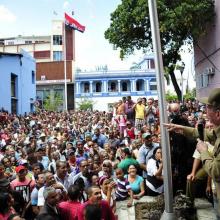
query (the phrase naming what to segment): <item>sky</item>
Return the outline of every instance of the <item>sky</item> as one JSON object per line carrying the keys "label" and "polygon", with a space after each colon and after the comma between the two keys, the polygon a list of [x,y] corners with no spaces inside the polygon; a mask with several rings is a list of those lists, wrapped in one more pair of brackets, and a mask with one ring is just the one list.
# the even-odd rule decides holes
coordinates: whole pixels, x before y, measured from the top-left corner
{"label": "sky", "polygon": [[64,12],[67,12],[70,16],[73,10],[74,12],[73,17],[86,27],[85,33],[76,32],[76,63],[77,67],[88,70],[93,69],[98,66],[102,66],[107,65],[109,70],[129,69],[133,62],[137,62],[141,60],[141,53],[135,56],[131,56],[122,61],[119,57],[119,51],[113,50],[113,46],[104,38],[104,33],[110,24],[110,15],[117,7],[121,0],[42,0],[0,0],[0,38],[5,37],[11,37],[19,35],[47,35],[51,33],[52,19],[63,19]]}
{"label": "sky", "polygon": [[[113,50],[113,46],[104,38],[104,33],[110,24],[110,15],[117,7],[121,2],[121,0],[0,0],[0,38],[5,37],[12,37],[20,35],[26,36],[35,35],[51,35],[52,21],[54,19],[63,19],[65,11],[71,16],[72,10],[74,13],[73,17],[86,27],[85,33],[76,32],[76,66],[84,70],[94,70],[98,66],[108,65],[108,70],[127,70],[131,67],[133,62],[139,62],[144,55],[140,52],[126,58],[122,61],[119,57],[119,51]],[[184,78],[187,78],[188,74],[191,76],[191,70],[192,56],[185,54],[182,59],[186,61],[187,65],[184,72]]]}

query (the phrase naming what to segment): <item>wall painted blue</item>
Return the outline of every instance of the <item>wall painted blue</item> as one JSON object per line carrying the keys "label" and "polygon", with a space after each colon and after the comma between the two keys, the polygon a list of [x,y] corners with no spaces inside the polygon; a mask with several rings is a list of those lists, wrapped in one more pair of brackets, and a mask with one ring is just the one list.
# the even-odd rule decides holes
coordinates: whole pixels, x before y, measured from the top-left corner
{"label": "wall painted blue", "polygon": [[[36,72],[36,65],[35,61],[29,54],[23,51],[19,54],[14,54],[0,53],[0,78],[1,76],[0,84],[0,108],[4,107],[3,108],[11,113],[11,74],[17,75],[17,87],[16,96],[18,100],[17,105],[17,114],[23,114],[31,111],[31,102],[35,102],[36,92],[36,88],[35,79],[33,84],[32,82],[32,71]],[[37,77],[35,73],[34,78]]]}

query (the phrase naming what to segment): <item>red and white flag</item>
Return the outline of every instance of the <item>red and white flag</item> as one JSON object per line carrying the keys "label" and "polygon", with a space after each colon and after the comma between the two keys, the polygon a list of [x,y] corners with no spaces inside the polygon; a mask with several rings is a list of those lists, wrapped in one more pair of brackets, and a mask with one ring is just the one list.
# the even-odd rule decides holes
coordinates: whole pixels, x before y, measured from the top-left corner
{"label": "red and white flag", "polygon": [[73,30],[77,30],[83,33],[85,30],[85,26],[82,25],[77,21],[73,18],[69,16],[69,15],[65,13],[65,24],[69,27],[75,29]]}

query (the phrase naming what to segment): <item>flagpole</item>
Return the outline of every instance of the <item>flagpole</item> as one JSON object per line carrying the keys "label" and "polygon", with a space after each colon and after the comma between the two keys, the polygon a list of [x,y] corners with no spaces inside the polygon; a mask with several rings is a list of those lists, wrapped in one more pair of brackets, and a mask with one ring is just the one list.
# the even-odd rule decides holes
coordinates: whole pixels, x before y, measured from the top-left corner
{"label": "flagpole", "polygon": [[155,58],[155,64],[157,83],[159,101],[160,117],[161,138],[163,158],[164,183],[164,190],[165,208],[164,212],[160,220],[172,220],[176,219],[173,209],[173,196],[172,179],[171,162],[170,149],[169,136],[168,131],[164,129],[163,123],[166,123],[168,120],[166,109],[165,93],[164,76],[163,62],[162,60],[161,43],[159,29],[158,15],[157,10],[157,0],[148,0],[149,12],[151,27],[153,46]]}
{"label": "flagpole", "polygon": [[64,19],[64,23],[63,21],[64,29],[63,27],[64,33],[63,35],[64,37],[63,41],[64,45],[64,96],[65,104],[65,108],[66,112],[68,110],[67,105],[67,75],[66,70],[67,72],[66,63],[66,32],[65,17]]}

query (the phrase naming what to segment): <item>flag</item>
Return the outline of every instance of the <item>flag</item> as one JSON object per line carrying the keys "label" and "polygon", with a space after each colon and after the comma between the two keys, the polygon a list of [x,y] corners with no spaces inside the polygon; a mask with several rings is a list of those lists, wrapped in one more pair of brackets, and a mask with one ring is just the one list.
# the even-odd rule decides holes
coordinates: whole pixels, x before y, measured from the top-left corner
{"label": "flag", "polygon": [[83,33],[85,30],[85,26],[82,25],[77,21],[71,17],[67,14],[65,12],[65,24],[70,27],[74,29],[75,30],[77,30]]}

